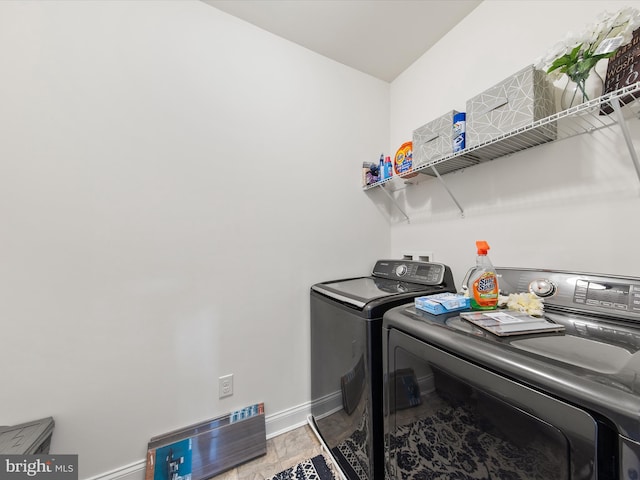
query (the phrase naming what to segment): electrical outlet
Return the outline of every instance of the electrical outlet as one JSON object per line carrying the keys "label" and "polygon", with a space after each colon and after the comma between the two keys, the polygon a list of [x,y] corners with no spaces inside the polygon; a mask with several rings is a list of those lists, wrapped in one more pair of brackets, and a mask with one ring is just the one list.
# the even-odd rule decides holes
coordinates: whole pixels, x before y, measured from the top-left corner
{"label": "electrical outlet", "polygon": [[233,374],[229,374],[221,377],[219,377],[219,398],[227,397],[233,395]]}

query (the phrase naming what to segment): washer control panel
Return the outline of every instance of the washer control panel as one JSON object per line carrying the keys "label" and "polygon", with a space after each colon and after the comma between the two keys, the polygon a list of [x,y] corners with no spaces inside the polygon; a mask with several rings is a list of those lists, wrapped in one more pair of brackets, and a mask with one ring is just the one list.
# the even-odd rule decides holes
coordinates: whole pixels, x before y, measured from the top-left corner
{"label": "washer control panel", "polygon": [[446,266],[438,263],[413,261],[407,260],[379,260],[376,264],[372,273],[373,276],[378,277],[428,285],[439,285],[443,283],[445,279]]}
{"label": "washer control panel", "polygon": [[609,309],[625,311],[629,310],[640,313],[640,287],[627,283],[621,283],[585,278],[576,279],[573,298],[573,302],[577,304],[594,306]]}
{"label": "washer control panel", "polygon": [[500,290],[503,295],[511,293],[531,292],[544,299],[545,304],[605,314],[620,316],[640,321],[640,278],[576,272],[504,268],[496,268]]}

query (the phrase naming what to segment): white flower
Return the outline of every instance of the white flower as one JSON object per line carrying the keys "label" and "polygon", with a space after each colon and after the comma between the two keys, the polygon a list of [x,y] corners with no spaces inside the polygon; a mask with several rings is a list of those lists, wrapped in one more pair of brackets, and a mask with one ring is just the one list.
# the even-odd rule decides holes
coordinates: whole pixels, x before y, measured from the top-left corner
{"label": "white flower", "polygon": [[640,17],[639,12],[635,9],[630,7],[626,7],[619,11],[616,15],[611,18],[612,26],[624,26],[632,31],[638,27]]}
{"label": "white flower", "polygon": [[571,52],[574,48],[582,43],[582,39],[572,32],[568,32],[564,39],[562,41],[558,42],[551,47],[545,56],[541,57],[534,63],[538,69],[546,71],[556,59]]}
{"label": "white flower", "polygon": [[590,44],[595,44],[598,39],[605,31],[609,31],[611,29],[605,27],[601,24],[590,24],[586,29],[582,36],[580,43]]}
{"label": "white flower", "polygon": [[[599,60],[610,57],[619,47],[627,44],[631,41],[633,32],[640,26],[640,13],[637,9],[626,7],[614,14],[603,12],[598,15],[595,23],[586,26],[581,33],[568,32],[563,40],[550,48],[546,55],[536,60],[535,68],[548,72],[550,68],[555,68],[550,74],[555,80],[565,74],[569,75],[575,81],[579,79],[573,77],[583,73],[585,69],[576,69],[575,65],[588,65],[586,71],[588,77],[588,72]],[[601,50],[597,49],[602,45]]]}

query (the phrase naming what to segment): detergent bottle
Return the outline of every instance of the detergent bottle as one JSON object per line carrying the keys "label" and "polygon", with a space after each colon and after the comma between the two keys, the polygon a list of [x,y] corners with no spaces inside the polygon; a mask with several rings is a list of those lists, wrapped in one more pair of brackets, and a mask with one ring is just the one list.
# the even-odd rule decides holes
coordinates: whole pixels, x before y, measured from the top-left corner
{"label": "detergent bottle", "polygon": [[470,276],[468,282],[468,289],[470,300],[470,305],[472,310],[489,310],[497,308],[499,290],[497,276],[494,268],[487,255],[490,248],[486,241],[476,241],[477,251],[476,269]]}
{"label": "detergent bottle", "polygon": [[384,168],[384,175],[385,179],[391,178],[393,175],[393,169],[391,161],[390,156],[385,157]]}

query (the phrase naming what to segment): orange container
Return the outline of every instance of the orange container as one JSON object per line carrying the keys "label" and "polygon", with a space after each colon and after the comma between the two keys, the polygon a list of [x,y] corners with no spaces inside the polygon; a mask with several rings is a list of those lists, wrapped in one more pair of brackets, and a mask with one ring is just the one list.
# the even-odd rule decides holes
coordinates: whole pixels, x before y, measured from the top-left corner
{"label": "orange container", "polygon": [[412,165],[413,159],[412,142],[410,141],[402,144],[395,154],[393,165],[394,173],[404,178],[410,178],[418,175],[414,171],[412,174]]}

